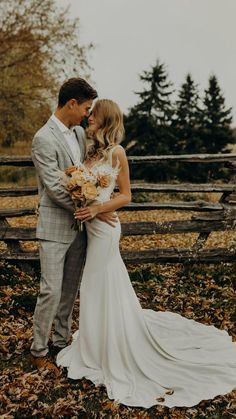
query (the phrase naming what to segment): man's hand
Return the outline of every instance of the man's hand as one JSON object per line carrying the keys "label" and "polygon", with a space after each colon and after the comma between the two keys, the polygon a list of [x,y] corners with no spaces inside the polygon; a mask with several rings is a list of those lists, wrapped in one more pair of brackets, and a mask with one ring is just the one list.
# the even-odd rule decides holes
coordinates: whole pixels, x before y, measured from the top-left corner
{"label": "man's hand", "polygon": [[118,217],[116,212],[107,212],[105,213],[101,213],[96,215],[97,218],[113,227],[115,227],[116,222],[118,221]]}

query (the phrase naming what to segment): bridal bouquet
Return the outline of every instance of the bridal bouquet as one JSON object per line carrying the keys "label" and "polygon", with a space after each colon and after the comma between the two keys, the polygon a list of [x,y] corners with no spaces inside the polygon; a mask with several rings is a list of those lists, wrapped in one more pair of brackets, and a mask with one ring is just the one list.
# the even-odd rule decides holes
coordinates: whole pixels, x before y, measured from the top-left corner
{"label": "bridal bouquet", "polygon": [[[87,168],[82,164],[78,166],[72,166],[65,169],[63,179],[63,183],[65,187],[70,194],[76,210],[76,208],[86,206],[94,202],[99,195],[102,188],[108,187],[110,183],[110,174],[99,173],[99,170],[93,171]],[[76,219],[71,227],[78,231],[82,231],[82,222]]]}

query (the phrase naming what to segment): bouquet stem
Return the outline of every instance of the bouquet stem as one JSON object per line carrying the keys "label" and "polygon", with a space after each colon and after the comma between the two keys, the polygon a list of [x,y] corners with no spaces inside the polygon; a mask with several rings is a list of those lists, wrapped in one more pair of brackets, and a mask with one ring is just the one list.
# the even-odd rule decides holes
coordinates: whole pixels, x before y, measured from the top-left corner
{"label": "bouquet stem", "polygon": [[[79,232],[79,233],[83,231],[83,222],[81,220],[77,219],[75,219],[71,226],[71,228],[75,231]],[[82,205],[76,205],[75,203],[75,211],[77,208],[81,208]]]}
{"label": "bouquet stem", "polygon": [[79,221],[81,220],[76,219],[72,224],[71,227],[74,231],[78,231],[79,233],[83,231],[83,222]]}

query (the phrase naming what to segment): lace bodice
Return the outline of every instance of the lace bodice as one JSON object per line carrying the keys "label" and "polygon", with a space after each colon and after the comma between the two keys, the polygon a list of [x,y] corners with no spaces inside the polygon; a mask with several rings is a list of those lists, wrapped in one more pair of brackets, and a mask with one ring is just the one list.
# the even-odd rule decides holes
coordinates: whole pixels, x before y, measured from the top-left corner
{"label": "lace bodice", "polygon": [[96,201],[100,202],[104,202],[110,199],[112,193],[113,193],[116,184],[116,180],[118,173],[118,169],[114,168],[107,162],[108,163],[100,164],[96,164],[91,170],[95,173],[97,172],[101,175],[109,175],[110,181],[109,186],[104,188],[98,187],[98,190],[99,194],[96,199]]}
{"label": "lace bodice", "polygon": [[[116,167],[112,167],[112,154],[115,148],[121,146],[114,146],[110,151],[108,155],[108,160],[104,162],[100,161],[96,163],[91,167],[89,167],[90,171],[94,173],[96,176],[99,172],[99,175],[105,176],[109,176],[110,180],[109,186],[107,187],[98,187],[98,193],[99,193],[96,199],[97,202],[104,202],[110,200],[112,194],[116,185],[116,181],[119,171],[119,161],[117,161]],[[86,161],[85,164],[86,166]]]}

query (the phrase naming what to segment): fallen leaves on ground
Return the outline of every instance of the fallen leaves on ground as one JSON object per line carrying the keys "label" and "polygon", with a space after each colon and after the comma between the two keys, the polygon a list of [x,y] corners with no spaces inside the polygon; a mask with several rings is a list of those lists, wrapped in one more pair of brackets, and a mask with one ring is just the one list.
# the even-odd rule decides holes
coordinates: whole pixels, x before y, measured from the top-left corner
{"label": "fallen leaves on ground", "polygon": [[[113,418],[182,419],[203,418],[226,419],[234,417],[236,406],[236,392],[232,392],[224,396],[217,397],[213,400],[203,401],[198,405],[191,408],[170,408],[159,406],[155,406],[149,409],[126,407],[113,400],[109,400],[103,386],[96,387],[89,381],[85,379],[75,381],[67,379],[64,369],[56,379],[49,371],[38,372],[30,366],[29,350],[32,339],[32,318],[39,285],[39,274],[31,272],[27,273],[8,263],[1,263],[0,267],[1,295],[2,306],[0,331],[2,347],[0,413],[4,419],[19,418]],[[129,271],[133,285],[143,308],[148,308],[156,310],[169,310],[206,324],[211,324],[221,329],[225,329],[236,341],[235,282],[236,264],[221,264],[215,265],[199,265],[185,266],[180,264],[172,265],[143,265],[138,267],[130,266]],[[73,331],[77,330],[79,317],[79,298],[75,305],[73,316]]]}
{"label": "fallen leaves on ground", "polygon": [[[104,387],[96,387],[86,379],[76,381],[68,380],[64,371],[56,380],[49,371],[37,372],[31,367],[29,350],[32,339],[33,313],[39,287],[39,272],[29,270],[28,273],[8,263],[0,263],[1,301],[0,348],[2,353],[1,370],[1,378],[0,413],[4,419],[19,418],[104,418],[109,419],[113,418],[182,419],[227,419],[235,417],[236,407],[236,392],[207,401],[203,401],[192,408],[171,408],[158,406],[148,409],[126,407],[108,399]],[[175,264],[130,266],[129,270],[133,285],[143,308],[165,311],[169,310],[206,324],[211,324],[226,331],[236,340],[235,280],[236,264],[220,263],[216,265],[189,265]],[[126,237],[121,238],[121,249],[143,249],[159,247],[188,247],[194,243],[197,237],[195,232],[185,234],[175,234]],[[191,219],[191,212],[159,210],[155,211],[118,212],[122,222],[145,221],[161,221]],[[235,246],[235,231],[212,232],[206,243],[207,247],[226,247]],[[26,207],[36,207],[38,197],[1,198],[1,207],[5,208]],[[13,226],[36,226],[36,216],[24,216],[26,217],[9,218],[8,222]],[[72,329],[77,331],[79,324],[79,298],[74,307]],[[37,249],[37,242],[23,242],[23,247],[27,250]],[[3,241],[0,245],[0,250],[6,249]]]}

